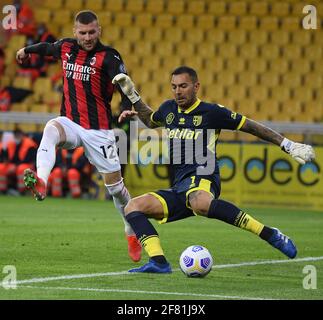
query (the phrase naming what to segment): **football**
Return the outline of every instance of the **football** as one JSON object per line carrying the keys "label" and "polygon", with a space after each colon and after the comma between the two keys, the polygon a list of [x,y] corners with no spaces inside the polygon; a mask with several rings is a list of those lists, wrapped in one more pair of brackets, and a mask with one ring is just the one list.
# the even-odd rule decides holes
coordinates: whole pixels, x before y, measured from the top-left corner
{"label": "football", "polygon": [[203,277],[207,275],[211,270],[213,263],[213,259],[209,251],[205,247],[198,245],[194,245],[185,249],[182,253],[179,260],[180,268],[185,275],[189,277]]}

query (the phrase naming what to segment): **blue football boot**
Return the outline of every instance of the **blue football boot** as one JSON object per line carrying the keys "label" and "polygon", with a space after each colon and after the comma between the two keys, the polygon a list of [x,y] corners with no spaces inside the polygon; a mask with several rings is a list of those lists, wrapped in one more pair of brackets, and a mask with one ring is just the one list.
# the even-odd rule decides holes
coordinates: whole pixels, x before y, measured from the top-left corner
{"label": "blue football boot", "polygon": [[149,259],[149,262],[142,266],[138,268],[131,269],[127,272],[132,272],[151,273],[171,273],[172,271],[171,267],[169,263],[162,264],[158,263],[151,259]]}
{"label": "blue football boot", "polygon": [[268,241],[268,243],[279,250],[287,256],[292,259],[295,258],[295,257],[297,253],[297,249],[292,240],[281,232],[280,230],[276,228],[272,228],[274,232],[273,234]]}

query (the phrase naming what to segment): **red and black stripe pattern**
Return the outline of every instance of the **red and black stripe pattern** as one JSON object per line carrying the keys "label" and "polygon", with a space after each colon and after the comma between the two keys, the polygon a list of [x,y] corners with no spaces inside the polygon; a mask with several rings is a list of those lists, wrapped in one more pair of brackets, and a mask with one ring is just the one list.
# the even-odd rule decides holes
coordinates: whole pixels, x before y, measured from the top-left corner
{"label": "red and black stripe pattern", "polygon": [[59,51],[59,55],[62,61],[63,75],[63,97],[61,109],[61,115],[67,117],[84,128],[89,129],[111,129],[111,103],[114,87],[111,81],[114,76],[121,72],[126,73],[125,68],[120,54],[114,49],[108,46],[104,46],[99,42],[95,48],[89,52],[82,49],[74,39],[63,39],[56,43],[56,47]]}

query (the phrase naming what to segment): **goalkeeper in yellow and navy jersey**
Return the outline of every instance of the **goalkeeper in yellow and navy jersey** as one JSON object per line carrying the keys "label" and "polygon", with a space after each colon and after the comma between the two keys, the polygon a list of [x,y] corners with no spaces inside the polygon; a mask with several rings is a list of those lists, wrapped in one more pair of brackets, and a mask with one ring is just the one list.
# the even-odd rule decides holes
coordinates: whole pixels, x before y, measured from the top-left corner
{"label": "goalkeeper in yellow and navy jersey", "polygon": [[221,189],[219,169],[216,158],[216,144],[221,129],[240,130],[254,135],[279,146],[301,164],[315,159],[314,151],[311,146],[293,142],[267,127],[219,105],[200,101],[197,96],[200,85],[196,71],[190,67],[182,66],[172,72],[171,83],[174,100],[169,100],[163,103],[155,113],[142,100],[129,76],[120,73],[113,79],[113,83],[118,83],[121,89],[134,105],[135,111],[127,110],[122,113],[119,119],[120,122],[127,118],[137,115],[150,128],[165,126],[167,130],[170,163],[173,167],[175,178],[172,188],[148,193],[130,200],[125,209],[126,218],[149,257],[149,262],[138,268],[128,270],[132,272],[171,273],[171,267],[165,257],[157,231],[147,218],[153,218],[162,223],[174,221],[191,216],[198,215],[213,219],[218,219],[230,224],[254,233],[290,258],[294,258],[298,252],[292,240],[275,228],[270,227],[263,224],[233,204],[219,198]]}
{"label": "goalkeeper in yellow and navy jersey", "polygon": [[193,175],[199,168],[203,173],[202,166],[206,175],[207,170],[209,175],[215,176],[219,174],[219,169],[216,160],[216,144],[221,129],[226,129],[237,130],[241,128],[246,118],[219,105],[207,103],[197,99],[192,106],[182,111],[175,100],[169,100],[164,102],[157,111],[151,114],[151,122],[158,126],[163,125],[167,130],[168,143],[170,162],[173,166],[175,177],[175,184],[183,179]]}

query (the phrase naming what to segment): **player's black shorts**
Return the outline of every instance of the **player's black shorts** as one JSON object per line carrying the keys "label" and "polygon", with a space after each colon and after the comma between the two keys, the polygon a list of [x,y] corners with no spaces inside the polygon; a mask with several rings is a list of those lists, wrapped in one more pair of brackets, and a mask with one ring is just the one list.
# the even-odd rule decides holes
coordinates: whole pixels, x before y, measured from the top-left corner
{"label": "player's black shorts", "polygon": [[221,188],[220,185],[220,175],[204,176],[200,176],[192,175],[180,181],[174,186],[170,189],[164,189],[149,193],[157,198],[161,203],[163,207],[164,211],[164,218],[158,222],[163,223],[170,222],[183,219],[195,215],[188,202],[188,197],[191,192],[199,190],[203,190],[212,194],[215,199],[219,197]]}

